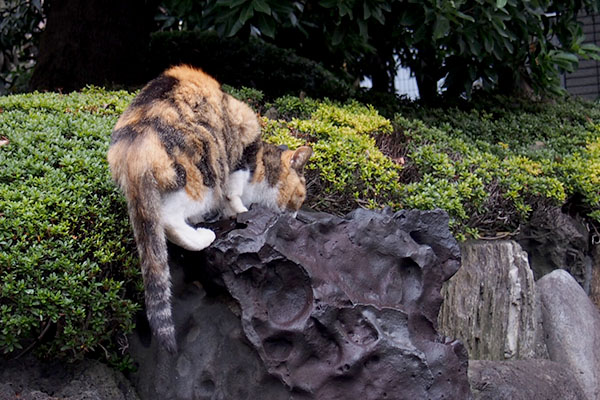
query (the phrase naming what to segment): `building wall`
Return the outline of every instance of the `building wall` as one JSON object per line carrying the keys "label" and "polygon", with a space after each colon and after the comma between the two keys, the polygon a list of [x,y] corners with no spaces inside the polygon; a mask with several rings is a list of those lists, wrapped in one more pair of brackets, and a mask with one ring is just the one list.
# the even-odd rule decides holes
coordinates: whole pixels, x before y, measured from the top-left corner
{"label": "building wall", "polygon": [[[595,100],[600,97],[600,62],[593,60],[580,60],[579,66],[578,70],[573,73],[563,75],[563,85],[567,90],[571,94],[591,100]],[[585,42],[600,45],[600,14],[584,15],[578,19],[583,23],[583,30],[586,38]]]}

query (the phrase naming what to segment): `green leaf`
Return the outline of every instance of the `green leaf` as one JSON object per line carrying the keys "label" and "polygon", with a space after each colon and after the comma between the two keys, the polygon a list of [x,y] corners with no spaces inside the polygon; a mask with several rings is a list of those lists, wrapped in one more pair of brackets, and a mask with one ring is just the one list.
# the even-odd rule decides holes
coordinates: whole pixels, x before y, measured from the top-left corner
{"label": "green leaf", "polygon": [[236,8],[247,2],[249,0],[219,0],[217,3],[217,4],[229,7],[231,9]]}
{"label": "green leaf", "polygon": [[508,0],[497,0],[496,3],[496,7],[499,8],[504,8],[506,5]]}
{"label": "green leaf", "polygon": [[363,3],[363,19],[366,20],[370,18],[371,16],[371,11],[368,4],[366,3],[367,2]]}
{"label": "green leaf", "polygon": [[550,54],[552,59],[567,62],[574,63],[578,63],[578,58],[575,54],[562,51],[556,51],[554,50],[550,52]]}
{"label": "green leaf", "polygon": [[251,3],[248,6],[243,9],[240,13],[239,19],[237,20],[235,25],[240,25],[240,28],[251,18],[254,16],[254,9]]}
{"label": "green leaf", "polygon": [[291,25],[295,27],[301,28],[298,24],[298,19],[294,12],[289,12],[288,15]]}
{"label": "green leaf", "polygon": [[345,30],[344,30],[340,27],[336,27],[332,36],[332,45],[335,46],[339,45],[343,40],[345,36]]}
{"label": "green leaf", "polygon": [[276,26],[274,20],[265,16],[265,14],[260,13],[256,19],[257,23],[257,27],[263,35],[271,38],[275,37]]}
{"label": "green leaf", "polygon": [[492,53],[494,45],[494,43],[492,39],[489,34],[484,34],[483,37],[484,47],[487,53]]}
{"label": "green leaf", "polygon": [[257,11],[268,15],[271,15],[271,9],[268,3],[264,0],[254,0],[252,4],[253,8]]}
{"label": "green leaf", "polygon": [[475,22],[475,19],[471,16],[463,13],[459,11],[457,11],[456,14],[459,18],[463,19],[469,22]]}
{"label": "green leaf", "polygon": [[509,53],[509,54],[513,54],[514,50],[514,47],[510,40],[506,39],[507,38],[502,38],[502,39],[504,46]]}
{"label": "green leaf", "polygon": [[344,2],[340,2],[338,5],[338,10],[340,18],[341,17],[343,17],[347,15],[351,18],[349,19],[353,19],[353,14],[352,9],[349,5]]}
{"label": "green leaf", "polygon": [[357,23],[359,28],[359,32],[362,38],[367,39],[368,37],[368,25],[365,21],[361,20],[358,20]]}
{"label": "green leaf", "polygon": [[494,15],[491,20],[492,24],[499,35],[506,38],[510,38],[506,31],[506,26],[502,20],[502,19],[497,16],[498,15]]}
{"label": "green leaf", "polygon": [[595,44],[591,43],[585,43],[580,46],[580,48],[583,52],[588,53],[600,53],[600,47]]}
{"label": "green leaf", "polygon": [[449,34],[450,28],[450,24],[449,20],[445,17],[441,16],[438,16],[435,23],[434,28],[433,36],[434,40],[436,40],[444,37]]}
{"label": "green leaf", "polygon": [[243,26],[243,25],[240,19],[238,19],[229,29],[226,36],[229,37],[233,37]]}
{"label": "green leaf", "polygon": [[470,52],[474,55],[478,57],[481,55],[481,45],[477,39],[478,38],[473,38],[468,38],[467,43],[469,46]]}
{"label": "green leaf", "polygon": [[319,3],[322,7],[327,8],[331,8],[335,7],[338,3],[338,0],[321,0]]}
{"label": "green leaf", "polygon": [[404,10],[401,15],[399,23],[403,26],[414,26],[418,18],[417,14],[408,10]]}

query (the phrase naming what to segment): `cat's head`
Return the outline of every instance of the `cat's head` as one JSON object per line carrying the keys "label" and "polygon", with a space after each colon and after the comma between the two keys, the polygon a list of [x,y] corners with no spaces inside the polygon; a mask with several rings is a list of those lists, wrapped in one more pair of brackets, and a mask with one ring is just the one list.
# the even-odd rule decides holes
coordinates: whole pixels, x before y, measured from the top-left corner
{"label": "cat's head", "polygon": [[280,208],[284,211],[295,212],[299,210],[306,197],[306,182],[303,171],[304,167],[313,153],[311,147],[306,146],[302,146],[295,150],[284,150],[281,156],[281,172],[278,187],[279,192],[277,202]]}

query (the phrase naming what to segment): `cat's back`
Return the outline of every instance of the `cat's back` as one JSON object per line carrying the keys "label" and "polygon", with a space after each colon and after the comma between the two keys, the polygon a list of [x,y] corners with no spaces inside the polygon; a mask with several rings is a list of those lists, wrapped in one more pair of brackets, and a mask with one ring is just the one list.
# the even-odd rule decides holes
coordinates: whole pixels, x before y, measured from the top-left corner
{"label": "cat's back", "polygon": [[119,119],[113,131],[108,159],[114,177],[121,187],[150,170],[163,190],[174,189],[187,183],[194,184],[195,191],[200,191],[202,186],[218,186],[228,174],[230,169],[242,155],[245,148],[260,138],[260,127],[255,113],[245,104],[222,92],[218,82],[203,71],[189,66],[183,65],[170,68],[143,88]]}
{"label": "cat's back", "polygon": [[[149,82],[140,92],[120,117],[113,131],[112,140],[113,144],[123,139],[133,140],[142,134],[152,132],[146,127],[156,124],[164,124],[174,126],[181,126],[203,118],[211,113],[215,114],[219,108],[223,94],[217,81],[201,70],[184,65],[169,68],[158,77]],[[196,114],[201,110],[203,114]]]}

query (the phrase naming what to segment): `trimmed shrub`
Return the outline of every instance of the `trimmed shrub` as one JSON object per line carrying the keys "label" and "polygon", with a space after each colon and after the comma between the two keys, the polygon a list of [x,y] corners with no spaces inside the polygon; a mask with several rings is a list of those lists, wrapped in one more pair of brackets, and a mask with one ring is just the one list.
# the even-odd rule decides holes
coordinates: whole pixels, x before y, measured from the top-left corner
{"label": "trimmed shrub", "polygon": [[[276,122],[265,118],[263,131],[268,141],[279,144],[286,144],[293,149],[305,143],[310,143],[315,153],[307,166],[308,174],[308,194],[307,205],[315,209],[341,213],[359,206],[377,208],[383,204],[393,206],[400,188],[398,177],[402,167],[383,154],[377,146],[374,136],[380,134],[389,134],[392,129],[391,122],[380,116],[372,107],[363,106],[356,102],[351,102],[345,105],[337,105],[327,102],[314,103],[314,111],[309,119],[292,118],[290,121],[280,120]],[[282,113],[297,113],[288,97],[285,103],[286,108]],[[306,107],[301,100],[297,104],[298,114],[303,114]]]}
{"label": "trimmed shrub", "polygon": [[386,206],[423,209],[442,208],[449,212],[451,228],[457,236],[509,235],[517,231],[535,209],[575,205],[575,211],[600,223],[600,190],[598,174],[600,127],[592,123],[593,119],[600,122],[600,109],[588,103],[573,100],[547,104],[531,103],[527,105],[511,104],[512,100],[499,98],[500,102],[486,109],[421,109],[414,104],[398,103],[405,109],[404,116],[397,114],[392,124],[371,107],[366,107],[354,101],[343,105],[327,102],[308,103],[304,100],[287,97],[281,115],[297,113],[299,117],[266,124],[274,142],[286,142],[294,147],[308,141],[315,150],[315,155],[308,168],[313,171],[311,182],[313,195],[308,197],[310,205],[324,211],[344,213],[359,205],[375,208]]}
{"label": "trimmed shrub", "polygon": [[111,181],[105,159],[110,134],[118,116],[133,96],[124,92],[107,93],[96,89],[66,96],[50,93],[0,97],[0,133],[4,136],[0,152],[0,347],[2,353],[26,351],[33,347],[39,356],[78,359],[89,353],[99,353],[113,361],[120,339],[133,328],[133,314],[139,307],[135,293],[139,293],[137,257],[122,198]]}
{"label": "trimmed shrub", "polygon": [[[498,96],[484,99],[465,108],[433,108],[425,109],[403,104],[402,117],[396,117],[395,122],[397,132],[411,132],[413,140],[408,142],[415,153],[408,156],[415,161],[420,157],[418,148],[426,143],[432,143],[439,153],[447,154],[456,166],[463,165],[483,180],[485,190],[489,195],[479,201],[467,201],[469,219],[459,219],[461,224],[492,235],[500,231],[515,231],[521,223],[525,222],[533,209],[542,207],[561,206],[570,212],[589,217],[594,224],[600,222],[598,216],[600,188],[592,182],[598,182],[598,156],[596,144],[600,137],[600,107],[592,103],[577,99],[561,99],[551,102],[534,102]],[[479,204],[480,210],[471,209]]]}

